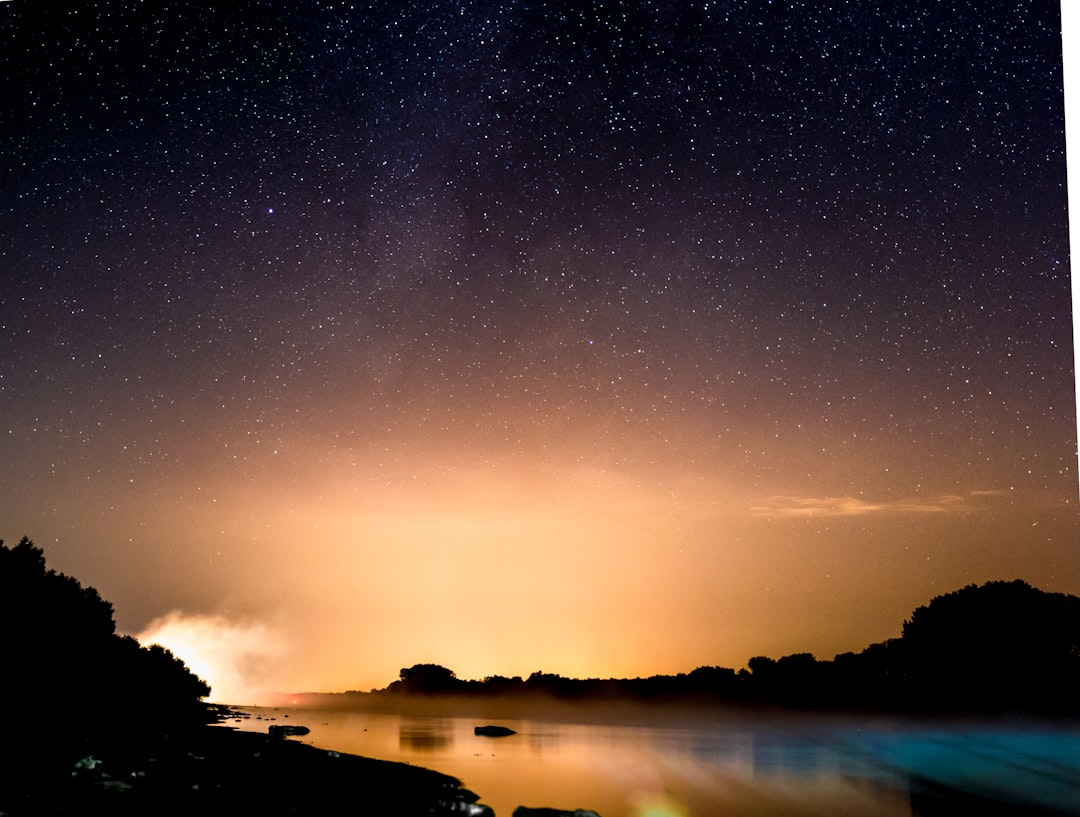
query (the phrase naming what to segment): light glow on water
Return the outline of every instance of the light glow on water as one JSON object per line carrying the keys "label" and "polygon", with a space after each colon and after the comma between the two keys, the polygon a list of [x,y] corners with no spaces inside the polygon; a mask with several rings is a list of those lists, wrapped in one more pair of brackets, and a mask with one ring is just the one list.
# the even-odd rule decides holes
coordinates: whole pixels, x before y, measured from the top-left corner
{"label": "light glow on water", "polygon": [[492,722],[490,718],[282,708],[250,710],[257,716],[231,725],[251,731],[266,731],[268,718],[288,719],[312,729],[305,741],[315,746],[428,767],[456,776],[499,815],[510,815],[517,806],[592,809],[604,817],[706,817],[717,814],[753,814],[762,817],[842,816],[861,817],[911,817],[918,812],[912,801],[931,786],[1017,804],[1018,817],[1027,803],[1080,815],[1080,726],[939,724],[864,719],[709,717],[688,724],[686,716],[664,723],[652,716],[647,722],[505,718],[496,721],[518,732],[507,738],[484,738],[472,733],[476,724]]}

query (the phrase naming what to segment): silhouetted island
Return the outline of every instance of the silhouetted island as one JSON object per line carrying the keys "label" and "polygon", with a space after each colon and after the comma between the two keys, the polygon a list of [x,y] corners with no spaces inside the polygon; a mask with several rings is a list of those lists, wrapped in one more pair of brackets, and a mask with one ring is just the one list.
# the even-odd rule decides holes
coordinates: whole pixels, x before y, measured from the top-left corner
{"label": "silhouetted island", "polygon": [[1080,715],[1080,702],[1075,693],[1080,687],[1080,597],[1044,592],[1018,580],[973,585],[933,599],[928,605],[919,607],[903,625],[902,636],[820,661],[808,652],[776,658],[753,656],[743,670],[706,665],[685,673],[629,679],[574,679],[538,671],[526,678],[494,675],[480,680],[461,680],[451,669],[435,664],[417,664],[401,670],[399,679],[369,695],[375,698],[445,696],[555,699],[565,701],[631,700],[641,702],[694,702],[818,709],[868,710],[928,714],[1001,714]]}

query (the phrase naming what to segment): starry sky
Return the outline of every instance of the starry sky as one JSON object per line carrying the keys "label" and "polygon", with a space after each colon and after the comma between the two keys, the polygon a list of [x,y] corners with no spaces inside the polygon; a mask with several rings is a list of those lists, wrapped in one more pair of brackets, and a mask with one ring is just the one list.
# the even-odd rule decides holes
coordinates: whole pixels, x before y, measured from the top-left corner
{"label": "starry sky", "polygon": [[169,644],[228,698],[263,690],[381,688],[414,662],[443,663],[465,678],[545,672],[600,677],[673,673],[808,650],[825,659],[898,634],[905,616],[935,595],[987,580],[1021,578],[1046,590],[1080,593],[1075,416],[1059,3],[1042,0],[973,0],[948,3],[701,1],[436,2],[44,3],[0,3],[0,537],[31,536],[53,567],[96,587],[114,606],[119,629]]}

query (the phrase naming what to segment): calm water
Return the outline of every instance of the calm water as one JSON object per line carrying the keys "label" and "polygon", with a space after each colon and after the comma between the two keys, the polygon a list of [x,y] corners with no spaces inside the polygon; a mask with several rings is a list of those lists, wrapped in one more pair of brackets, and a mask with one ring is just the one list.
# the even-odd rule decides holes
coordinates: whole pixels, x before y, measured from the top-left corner
{"label": "calm water", "polygon": [[[517,805],[594,809],[604,817],[704,817],[713,815],[906,817],[950,814],[969,803],[946,808],[923,799],[923,792],[941,785],[967,794],[1015,803],[1018,816],[1034,805],[1080,816],[1080,726],[984,723],[940,724],[863,719],[690,717],[673,713],[641,719],[494,719],[281,708],[248,710],[252,717],[229,724],[248,731],[266,731],[271,723],[303,724],[312,730],[302,741],[319,747],[428,767],[458,777],[501,817],[509,817]],[[511,727],[519,734],[504,738],[475,737],[473,727],[490,721]]]}

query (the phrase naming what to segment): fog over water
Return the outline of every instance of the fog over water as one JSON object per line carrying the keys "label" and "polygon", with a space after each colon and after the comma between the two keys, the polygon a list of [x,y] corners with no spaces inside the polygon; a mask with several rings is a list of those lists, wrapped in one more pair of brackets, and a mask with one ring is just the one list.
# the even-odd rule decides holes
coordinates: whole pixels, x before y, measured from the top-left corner
{"label": "fog over water", "polygon": [[[604,817],[664,817],[725,814],[752,814],[770,817],[809,815],[860,815],[864,817],[911,817],[947,813],[992,802],[1000,814],[1030,814],[1032,808],[1051,809],[1052,813],[1080,814],[1080,726],[996,720],[908,720],[899,718],[779,714],[688,709],[558,705],[537,709],[486,708],[478,702],[470,709],[429,701],[404,713],[344,707],[334,709],[297,706],[247,709],[250,717],[229,723],[240,729],[265,732],[271,723],[303,724],[312,731],[301,740],[317,747],[426,766],[458,777],[501,817],[520,805],[594,809]],[[512,737],[490,738],[474,735],[474,726],[495,721],[516,730]]]}

